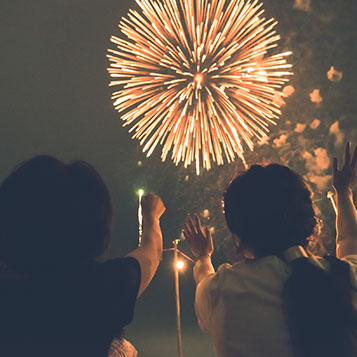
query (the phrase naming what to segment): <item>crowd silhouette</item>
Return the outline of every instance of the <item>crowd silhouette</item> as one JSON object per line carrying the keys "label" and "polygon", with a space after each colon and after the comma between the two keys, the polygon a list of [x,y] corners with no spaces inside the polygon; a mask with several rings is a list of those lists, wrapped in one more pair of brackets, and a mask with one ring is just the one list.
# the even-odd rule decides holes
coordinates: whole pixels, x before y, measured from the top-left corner
{"label": "crowd silhouette", "polygon": [[[269,356],[296,357],[329,356],[351,357],[356,355],[357,307],[357,215],[352,192],[357,180],[357,146],[351,153],[351,143],[346,143],[343,166],[338,169],[338,161],[334,157],[332,168],[337,203],[336,232],[336,254],[320,257],[310,250],[317,222],[310,191],[302,177],[287,167],[276,164],[252,166],[229,182],[223,196],[224,215],[241,260],[233,264],[222,264],[216,272],[211,262],[214,244],[209,228],[202,226],[198,215],[188,216],[183,225],[183,233],[196,260],[193,271],[196,287],[195,308],[199,327],[211,337],[216,355],[220,357],[256,357]],[[132,320],[136,301],[151,282],[161,259],[164,244],[159,219],[165,211],[164,203],[156,194],[150,193],[142,198],[143,232],[140,246],[125,256],[101,262],[97,260],[109,245],[113,217],[110,194],[101,176],[91,165],[82,161],[65,163],[51,156],[38,156],[19,165],[0,185],[0,356],[92,356],[137,356],[136,348],[124,338],[123,330]]]}

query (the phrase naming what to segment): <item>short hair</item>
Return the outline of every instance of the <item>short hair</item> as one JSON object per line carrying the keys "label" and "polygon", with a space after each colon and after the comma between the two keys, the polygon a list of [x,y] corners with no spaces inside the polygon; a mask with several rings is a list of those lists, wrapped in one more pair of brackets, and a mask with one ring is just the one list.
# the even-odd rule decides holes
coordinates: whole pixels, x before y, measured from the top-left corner
{"label": "short hair", "polygon": [[62,266],[88,261],[102,254],[108,245],[111,231],[112,207],[109,192],[103,180],[96,170],[89,164],[83,161],[76,161],[67,164],[53,157],[44,155],[35,157],[23,163],[12,172],[0,185],[0,259],[12,269],[22,271],[55,269]]}
{"label": "short hair", "polygon": [[[253,165],[245,172],[234,179],[229,185],[224,195],[224,207],[227,224],[230,230],[238,235],[241,249],[251,249],[257,258],[269,255],[276,255],[282,258],[284,250],[295,245],[307,246],[309,236],[313,233],[316,222],[310,191],[301,176],[284,166],[272,164],[267,166]],[[289,329],[294,355],[299,356],[352,356],[354,350],[352,337],[356,335],[357,317],[351,301],[348,263],[335,261],[329,273],[311,263],[308,258],[299,258],[290,263],[292,272],[284,283],[282,291],[282,304],[286,321]]]}
{"label": "short hair", "polygon": [[254,165],[231,181],[224,194],[224,212],[228,228],[239,237],[241,250],[246,249],[252,250],[256,256],[276,255],[281,253],[290,246],[297,245],[307,246],[308,238],[313,232],[316,225],[316,220],[311,198],[311,193],[301,176],[284,166],[276,164],[271,164],[267,166]]}

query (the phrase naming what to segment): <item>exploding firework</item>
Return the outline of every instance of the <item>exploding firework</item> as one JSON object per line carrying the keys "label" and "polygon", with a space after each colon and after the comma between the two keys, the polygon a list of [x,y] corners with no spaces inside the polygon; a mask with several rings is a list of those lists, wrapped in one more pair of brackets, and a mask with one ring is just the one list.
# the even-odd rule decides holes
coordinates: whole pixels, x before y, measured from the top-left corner
{"label": "exploding firework", "polygon": [[281,113],[274,99],[284,83],[288,81],[291,66],[286,59],[290,52],[268,56],[268,51],[275,47],[280,37],[274,29],[278,21],[263,18],[264,10],[257,0],[137,0],[140,11],[130,10],[126,18],[121,19],[119,27],[125,38],[111,37],[111,41],[118,47],[109,51],[111,86],[120,86],[112,96],[116,110],[120,112],[125,125],[131,125],[130,132],[134,132],[133,138],[138,139],[149,157],[157,145],[162,145],[162,161],[166,159],[169,154],[176,165],[183,161],[185,168],[195,161],[197,174],[202,166],[209,170],[212,161],[220,165],[234,160],[238,156],[245,162],[242,141],[253,151],[255,136],[259,141],[269,133],[269,125],[275,123]]}

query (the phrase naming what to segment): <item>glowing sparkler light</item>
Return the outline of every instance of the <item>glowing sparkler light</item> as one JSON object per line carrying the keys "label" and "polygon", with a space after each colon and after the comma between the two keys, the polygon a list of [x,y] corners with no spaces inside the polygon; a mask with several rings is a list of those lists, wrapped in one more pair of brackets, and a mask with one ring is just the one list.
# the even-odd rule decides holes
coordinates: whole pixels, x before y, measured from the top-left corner
{"label": "glowing sparkler light", "polygon": [[176,264],[177,269],[182,270],[183,269],[185,264],[184,263],[182,260],[178,260]]}
{"label": "glowing sparkler light", "polygon": [[169,153],[176,166],[182,161],[186,167],[195,161],[197,174],[202,166],[209,171],[213,162],[222,165],[225,161],[232,162],[238,156],[244,161],[243,140],[252,151],[255,137],[259,140],[266,136],[269,131],[269,125],[275,123],[281,113],[278,105],[274,101],[275,94],[288,79],[291,66],[286,59],[290,52],[268,55],[268,51],[275,47],[280,37],[274,29],[278,21],[264,18],[262,5],[256,0],[136,0],[141,11],[129,10],[128,16],[121,20],[119,27],[126,38],[112,36],[111,40],[118,48],[109,50],[111,86],[120,86],[112,95],[115,109],[122,114],[123,125],[131,125],[130,132],[134,132],[133,137],[138,139],[149,157],[157,145],[162,145],[162,161],[166,159]]}
{"label": "glowing sparkler light", "polygon": [[139,228],[138,226],[139,234],[139,239],[138,243],[139,247],[141,245],[143,230],[143,219],[142,208],[141,204],[142,198],[144,194],[144,190],[143,189],[139,189],[137,192],[138,196],[139,196],[138,203],[138,222]]}

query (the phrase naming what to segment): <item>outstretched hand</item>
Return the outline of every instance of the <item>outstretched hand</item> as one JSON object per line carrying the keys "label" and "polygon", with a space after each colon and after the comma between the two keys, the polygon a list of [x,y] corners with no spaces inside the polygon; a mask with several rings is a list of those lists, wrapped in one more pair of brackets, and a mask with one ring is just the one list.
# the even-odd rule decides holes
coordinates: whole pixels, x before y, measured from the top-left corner
{"label": "outstretched hand", "polygon": [[211,256],[214,250],[213,242],[211,234],[208,227],[202,227],[200,220],[196,213],[193,220],[189,215],[184,223],[183,233],[192,252],[195,257],[198,258],[205,255]]}
{"label": "outstretched hand", "polygon": [[351,144],[352,143],[348,142],[345,147],[344,164],[341,170],[338,169],[338,161],[336,157],[333,158],[333,185],[337,192],[340,193],[345,192],[351,190],[357,181],[357,144],[354,150],[352,157],[351,154]]}

